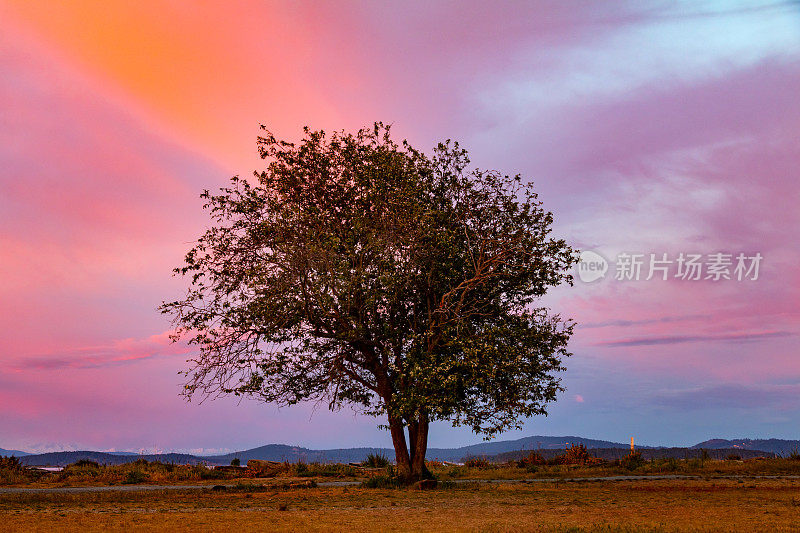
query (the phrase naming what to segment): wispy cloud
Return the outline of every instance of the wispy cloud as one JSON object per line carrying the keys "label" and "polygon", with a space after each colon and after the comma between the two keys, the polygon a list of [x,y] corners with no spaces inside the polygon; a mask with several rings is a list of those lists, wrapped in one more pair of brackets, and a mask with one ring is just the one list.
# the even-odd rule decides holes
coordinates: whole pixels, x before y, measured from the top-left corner
{"label": "wispy cloud", "polygon": [[712,318],[709,314],[692,314],[691,315],[669,316],[652,318],[648,319],[634,320],[619,319],[597,322],[580,323],[578,328],[585,329],[590,329],[610,327],[624,327],[679,322],[705,320]]}
{"label": "wispy cloud", "polygon": [[766,407],[795,408],[800,404],[800,384],[777,384],[755,385],[728,384],[684,389],[663,390],[654,395],[650,400],[653,404],[684,409],[719,408],[762,408]]}
{"label": "wispy cloud", "polygon": [[[800,287],[797,246],[800,103],[800,39],[797,2],[742,1],[731,7],[723,2],[623,2],[603,5],[579,0],[499,7],[481,3],[394,5],[372,3],[292,5],[199,4],[189,11],[177,5],[106,3],[103,9],[84,9],[69,3],[0,2],[0,190],[0,424],[4,448],[25,441],[92,443],[103,448],[151,446],[239,446],[219,435],[243,435],[254,444],[278,434],[285,441],[309,435],[326,447],[334,437],[344,446],[374,431],[373,420],[361,421],[340,438],[343,418],[297,416],[215,402],[188,407],[178,397],[181,346],[148,337],[169,327],[153,308],[186,288],[168,275],[208,222],[196,194],[262,165],[253,147],[259,121],[285,137],[297,136],[301,126],[354,129],[377,119],[395,123],[395,132],[422,149],[451,136],[469,149],[474,163],[533,180],[562,237],[613,256],[614,251],[760,251],[766,257],[761,278],[753,284],[607,283],[574,286],[552,307],[579,322],[565,385],[583,363],[592,377],[571,387],[566,403],[576,414],[540,422],[569,431],[619,427],[621,412],[656,440],[670,432],[696,430],[707,438],[708,425],[725,417],[683,417],[683,401],[767,405],[758,418],[765,421],[781,390],[756,385],[800,376],[797,354]],[[654,419],[641,403],[671,380],[698,390],[663,391],[664,418]],[[449,428],[438,433],[441,445],[462,438]],[[732,416],[732,424],[753,428],[759,421]],[[730,383],[749,383],[753,389],[714,389]]]}
{"label": "wispy cloud", "polygon": [[187,345],[180,343],[172,343],[169,337],[170,331],[143,339],[123,339],[106,346],[95,346],[53,354],[33,356],[16,359],[9,361],[8,365],[18,370],[43,370],[97,368],[127,364],[160,356],[184,354],[188,352]]}
{"label": "wispy cloud", "polygon": [[663,345],[703,342],[730,342],[734,341],[747,342],[763,340],[773,338],[794,336],[793,332],[777,331],[775,332],[743,333],[737,333],[717,335],[672,336],[628,339],[596,343],[595,346],[619,347],[634,346]]}

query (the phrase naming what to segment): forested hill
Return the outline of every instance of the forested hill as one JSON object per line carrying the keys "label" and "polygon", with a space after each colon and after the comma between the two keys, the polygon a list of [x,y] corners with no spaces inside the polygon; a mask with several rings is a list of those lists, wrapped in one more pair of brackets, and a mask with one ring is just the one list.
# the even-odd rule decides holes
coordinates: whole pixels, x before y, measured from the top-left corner
{"label": "forested hill", "polygon": [[758,450],[772,453],[782,456],[787,456],[793,453],[800,453],[800,441],[796,440],[772,439],[712,439],[694,445],[693,448],[715,449],[726,448],[733,448],[747,450]]}
{"label": "forested hill", "polygon": [[0,448],[0,456],[11,456],[22,457],[30,454],[22,451],[16,450],[11,450]]}
{"label": "forested hill", "polygon": [[159,461],[164,463],[185,464],[200,464],[208,461],[203,458],[188,454],[174,453],[143,455],[128,454],[122,455],[92,451],[64,451],[22,456],[20,459],[22,463],[31,466],[64,466],[82,460],[90,460],[102,464],[114,465],[127,463],[142,459],[149,461]]}
{"label": "forested hill", "polygon": [[[540,436],[532,436],[514,440],[481,443],[457,448],[429,448],[426,455],[429,460],[458,461],[467,456],[490,456],[505,452],[540,449],[562,450],[570,445],[582,444],[589,448],[621,448],[627,446],[621,443],[571,436],[560,437]],[[264,446],[223,455],[207,457],[209,461],[219,464],[229,464],[232,459],[239,458],[243,463],[251,459],[274,460],[272,461],[339,462],[343,463],[363,461],[369,453],[386,455],[389,459],[394,459],[394,450],[389,448],[357,448],[314,450],[306,448],[279,444],[271,444]]]}
{"label": "forested hill", "polygon": [[[251,459],[296,462],[300,461],[309,462],[343,463],[364,461],[369,454],[381,454],[394,460],[394,449],[369,447],[318,450],[281,444],[270,444],[264,446],[222,455],[210,456],[198,456],[180,453],[173,453],[142,455],[125,452],[109,453],[93,451],[71,451],[36,454],[0,449],[0,455],[16,455],[25,464],[33,466],[63,466],[83,459],[95,461],[102,464],[124,464],[140,459],[179,464],[198,464],[227,465],[236,457],[244,464]],[[514,440],[487,442],[456,448],[429,448],[427,455],[428,460],[459,461],[466,457],[492,457],[501,454],[520,455],[533,450],[547,451],[548,456],[571,445],[582,444],[591,450],[614,450],[606,453],[619,454],[629,449],[629,444],[572,436],[555,437],[549,436],[532,436]],[[637,450],[669,450],[668,456],[679,457],[692,456],[701,449],[720,450],[710,455],[736,455],[738,450],[743,458],[755,455],[777,455],[786,456],[800,449],[800,441],[775,439],[711,439],[686,448],[670,448],[636,445]],[[646,455],[658,455],[653,452]]]}

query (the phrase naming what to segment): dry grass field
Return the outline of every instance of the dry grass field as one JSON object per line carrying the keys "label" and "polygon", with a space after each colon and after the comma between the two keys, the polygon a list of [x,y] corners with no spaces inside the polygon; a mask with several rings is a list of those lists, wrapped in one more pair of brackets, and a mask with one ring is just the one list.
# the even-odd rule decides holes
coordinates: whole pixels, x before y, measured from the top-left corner
{"label": "dry grass field", "polygon": [[514,483],[510,484],[464,483],[427,491],[408,489],[369,489],[349,487],[286,489],[248,485],[221,490],[114,492],[63,494],[0,494],[0,531],[104,531],[108,530],[237,531],[658,531],[800,531],[800,481],[792,479],[709,479],[673,480]]}

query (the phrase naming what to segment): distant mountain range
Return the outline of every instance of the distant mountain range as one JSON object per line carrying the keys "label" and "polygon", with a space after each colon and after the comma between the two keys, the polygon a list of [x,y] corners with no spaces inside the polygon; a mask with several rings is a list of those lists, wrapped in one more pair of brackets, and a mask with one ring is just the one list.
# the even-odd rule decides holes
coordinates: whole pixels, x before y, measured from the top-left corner
{"label": "distant mountain range", "polygon": [[[394,458],[394,450],[390,448],[357,448],[318,450],[275,444],[271,444],[262,447],[215,456],[208,456],[208,460],[217,464],[229,464],[232,459],[237,458],[243,463],[251,459],[297,462],[301,460],[307,462],[338,462],[342,463],[363,461],[369,454],[381,454],[390,458]],[[549,449],[557,450],[566,448],[569,444],[583,444],[588,448],[619,448],[627,445],[612,442],[572,436],[563,437],[534,436],[508,441],[488,442],[456,448],[428,448],[426,457],[431,460],[456,461],[469,456],[492,456],[500,453],[520,450]]]}
{"label": "distant mountain range", "polygon": [[702,448],[709,449],[732,448],[747,450],[755,450],[771,452],[780,455],[785,456],[795,452],[800,453],[800,440],[766,439],[735,439],[731,440],[723,439],[712,439],[697,444],[691,447],[697,449]]}
{"label": "distant mountain range", "polygon": [[21,457],[26,456],[31,454],[22,451],[16,450],[9,450],[1,448],[0,449],[0,456],[12,456]]}
{"label": "distant mountain range", "polygon": [[[104,464],[122,464],[141,459],[180,464],[206,464],[227,465],[236,457],[244,464],[251,459],[296,462],[300,461],[329,463],[336,462],[342,463],[363,461],[369,454],[382,454],[393,460],[395,451],[390,448],[376,448],[370,447],[318,450],[280,444],[270,444],[260,447],[216,456],[200,456],[177,453],[139,455],[131,452],[72,451],[31,454],[14,450],[0,449],[0,455],[16,455],[26,464],[33,466],[63,466],[82,459],[92,460]],[[491,457],[498,456],[512,458],[534,450],[542,450],[547,457],[570,445],[583,444],[589,449],[602,450],[604,455],[617,456],[629,448],[628,444],[571,436],[556,437],[548,436],[532,436],[514,440],[481,443],[457,448],[428,448],[427,458],[431,460],[460,461],[466,457]],[[725,457],[740,451],[743,458],[758,455],[787,455],[793,451],[800,450],[800,441],[794,440],[766,439],[755,440],[747,439],[712,439],[687,448],[675,448],[636,446],[640,450],[649,450],[646,455],[683,458],[699,454],[700,449],[717,450],[711,455]]]}

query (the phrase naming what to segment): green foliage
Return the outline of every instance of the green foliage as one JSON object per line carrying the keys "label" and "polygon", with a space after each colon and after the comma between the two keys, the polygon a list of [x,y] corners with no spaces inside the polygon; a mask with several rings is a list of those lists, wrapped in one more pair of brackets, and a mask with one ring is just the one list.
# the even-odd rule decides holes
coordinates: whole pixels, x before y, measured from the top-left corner
{"label": "green foliage", "polygon": [[362,464],[363,466],[373,468],[383,468],[387,467],[390,463],[389,459],[385,455],[381,454],[377,454],[369,453],[367,458]]}
{"label": "green foliage", "polygon": [[[387,416],[394,435],[405,429],[422,440],[410,450],[423,455],[429,421],[444,420],[490,435],[521,425],[518,420],[543,413],[562,388],[558,377],[574,324],[534,304],[552,287],[573,281],[569,271],[577,255],[564,241],[551,237],[552,214],[544,210],[533,188],[518,176],[506,176],[494,171],[468,170],[468,154],[455,143],[440,143],[430,156],[391,139],[388,126],[378,123],[354,134],[308,130],[299,145],[279,140],[266,131],[257,143],[267,166],[252,183],[237,177],[218,194],[202,193],[213,222],[176,271],[192,279],[187,298],[162,305],[161,311],[173,316],[178,337],[185,336],[201,350],[187,372],[186,396],[233,393],[287,406],[306,400],[325,400],[332,410],[348,404],[376,416]],[[398,449],[398,461],[410,452]]]}
{"label": "green foliage", "polygon": [[237,457],[238,458],[233,458],[230,463],[231,466],[237,466],[237,467],[241,465],[241,462],[239,458]]}

